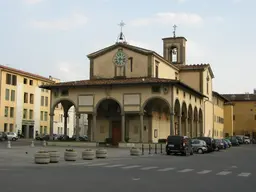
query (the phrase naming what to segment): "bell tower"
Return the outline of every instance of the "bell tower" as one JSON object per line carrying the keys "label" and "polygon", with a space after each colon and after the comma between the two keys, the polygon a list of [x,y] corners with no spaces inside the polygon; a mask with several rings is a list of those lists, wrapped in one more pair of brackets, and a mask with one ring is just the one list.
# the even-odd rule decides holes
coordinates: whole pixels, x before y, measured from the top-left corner
{"label": "bell tower", "polygon": [[171,37],[163,38],[163,57],[168,61],[173,64],[180,64],[185,65],[186,63],[186,38],[182,37],[176,37],[176,30],[177,26],[175,25],[172,27],[174,28],[173,33],[173,37]]}

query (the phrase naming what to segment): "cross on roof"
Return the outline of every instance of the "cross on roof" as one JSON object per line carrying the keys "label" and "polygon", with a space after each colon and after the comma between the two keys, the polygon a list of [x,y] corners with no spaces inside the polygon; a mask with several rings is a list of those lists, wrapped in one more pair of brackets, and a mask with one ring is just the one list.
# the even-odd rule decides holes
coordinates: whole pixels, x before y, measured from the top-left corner
{"label": "cross on roof", "polygon": [[177,25],[174,25],[173,28],[173,37],[176,37],[176,31]]}
{"label": "cross on roof", "polygon": [[118,25],[119,25],[121,29],[121,33],[122,32],[122,28],[126,25],[125,24],[122,20]]}

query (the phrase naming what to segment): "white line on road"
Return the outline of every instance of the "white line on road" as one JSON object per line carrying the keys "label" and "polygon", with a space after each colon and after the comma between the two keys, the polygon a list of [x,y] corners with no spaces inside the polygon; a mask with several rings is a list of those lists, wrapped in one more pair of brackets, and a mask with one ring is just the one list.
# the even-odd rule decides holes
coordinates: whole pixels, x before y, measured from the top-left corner
{"label": "white line on road", "polygon": [[162,172],[174,170],[176,168],[166,168],[162,169],[156,170]]}
{"label": "white line on road", "polygon": [[223,171],[216,174],[217,175],[227,175],[233,173],[229,171]]}
{"label": "white line on road", "polygon": [[130,169],[134,168],[141,167],[140,165],[130,165],[132,166],[121,167],[124,169]]}
{"label": "white line on road", "polygon": [[90,163],[91,162],[83,162],[79,163],[76,163],[70,164],[74,166],[79,165],[86,165]]}
{"label": "white line on road", "polygon": [[194,170],[195,169],[185,169],[183,170],[177,171],[181,173],[190,172]]}
{"label": "white line on road", "polygon": [[89,167],[96,166],[102,166],[110,164],[108,163],[100,163],[96,164],[92,164],[88,165]]}
{"label": "white line on road", "polygon": [[123,164],[117,164],[113,165],[110,165],[104,166],[108,168],[120,167],[125,165]]}
{"label": "white line on road", "polygon": [[158,168],[159,167],[155,167],[151,166],[153,167],[146,167],[140,169],[142,170],[149,170]]}
{"label": "white line on road", "polygon": [[212,170],[204,170],[196,173],[200,174],[206,174],[212,172]]}
{"label": "white line on road", "polygon": [[247,177],[251,175],[251,173],[241,173],[239,174],[238,175],[238,176],[243,177]]}

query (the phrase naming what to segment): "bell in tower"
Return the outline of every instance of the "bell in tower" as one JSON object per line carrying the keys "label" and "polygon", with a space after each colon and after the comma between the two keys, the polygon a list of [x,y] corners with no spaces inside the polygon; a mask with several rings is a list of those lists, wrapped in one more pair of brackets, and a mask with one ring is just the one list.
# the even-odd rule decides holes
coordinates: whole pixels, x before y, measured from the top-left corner
{"label": "bell in tower", "polygon": [[163,38],[163,55],[166,60],[173,64],[181,64],[185,65],[186,63],[186,42],[187,40],[183,37],[177,37],[176,34],[176,30],[177,26],[175,25],[172,27],[174,28],[173,33],[173,37],[171,37]]}

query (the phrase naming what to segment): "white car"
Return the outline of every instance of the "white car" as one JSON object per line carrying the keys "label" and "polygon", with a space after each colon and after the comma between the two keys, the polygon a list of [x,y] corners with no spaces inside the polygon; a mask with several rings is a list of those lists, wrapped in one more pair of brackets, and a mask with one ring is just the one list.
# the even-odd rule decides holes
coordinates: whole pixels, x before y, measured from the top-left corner
{"label": "white car", "polygon": [[6,135],[7,133],[8,140],[10,140],[14,141],[18,140],[18,137],[16,133],[12,132],[7,132]]}

